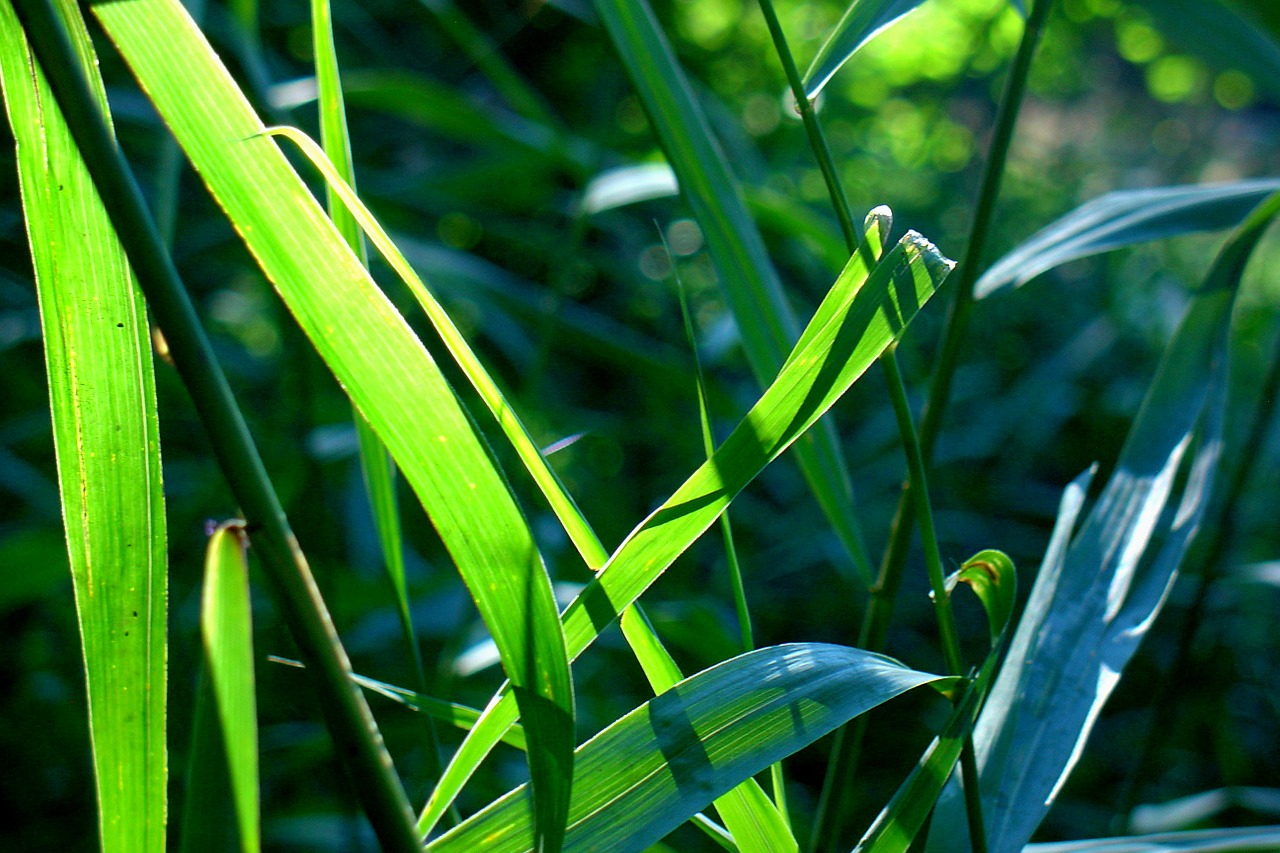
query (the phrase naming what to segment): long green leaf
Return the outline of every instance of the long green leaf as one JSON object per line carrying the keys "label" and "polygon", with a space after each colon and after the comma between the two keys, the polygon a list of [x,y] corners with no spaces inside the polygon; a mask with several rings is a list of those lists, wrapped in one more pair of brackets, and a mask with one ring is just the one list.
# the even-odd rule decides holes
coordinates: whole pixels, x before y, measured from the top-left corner
{"label": "long green leaf", "polygon": [[1107,193],[1083,205],[1040,231],[995,263],[975,284],[975,298],[983,298],[1008,288],[1020,286],[1049,270],[1071,261],[1131,245],[1190,233],[1234,227],[1265,197],[1280,188],[1280,180],[1268,179],[1216,184],[1181,186]]}
{"label": "long green leaf", "polygon": [[850,4],[819,50],[804,77],[805,94],[811,99],[816,97],[841,67],[862,47],[880,33],[922,4],[925,0],[851,0]]}
{"label": "long green leaf", "polygon": [[[1092,727],[1124,668],[1160,610],[1205,509],[1222,442],[1222,413],[1225,395],[1227,334],[1238,283],[1254,246],[1280,206],[1280,195],[1274,195],[1249,217],[1225,247],[1170,343],[1110,480],[1068,548],[1060,548],[1065,535],[1056,535],[1012,640],[1009,658],[974,731],[992,853],[1012,853],[1028,842],[1082,752]],[[931,849],[955,851],[962,817],[952,798],[933,823]],[[1170,512],[1180,469],[1187,472],[1176,509]],[[1073,497],[1064,514],[1073,514],[1077,499]]]}
{"label": "long green leaf", "polygon": [[[796,644],[771,647],[744,654],[691,677],[621,718],[578,749],[578,780],[574,790],[566,850],[607,850],[614,853],[643,850],[740,782],[832,731],[835,727],[915,687],[949,679],[912,670],[891,659],[857,649],[819,644]],[[533,850],[527,791],[521,786],[427,847],[433,852],[487,850],[502,853]]]}
{"label": "long green leaf", "polygon": [[[166,537],[150,335],[143,302],[114,231],[43,74],[38,69],[10,2],[0,0],[0,74],[9,121],[16,143],[19,178],[39,301],[64,520],[84,657],[102,850],[115,853],[164,850],[166,811]],[[99,105],[106,103],[91,43],[74,1],[58,5],[71,26],[81,66],[91,77]]]}
{"label": "long green leaf", "polygon": [[[738,329],[748,363],[762,389],[772,381],[796,339],[798,324],[755,224],[747,212],[740,189],[708,123],[646,0],[596,0],[595,7],[639,94],[679,182],[681,192],[700,225]],[[797,445],[795,457],[818,503],[851,559],[860,581],[870,586],[871,568],[857,520],[851,480],[833,428],[826,424]]]}
{"label": "long green leaf", "polygon": [[[780,375],[709,461],[699,468],[674,495],[629,535],[598,575],[565,611],[564,621],[571,659],[580,654],[620,611],[635,600],[710,525],[735,495],[825,412],[900,334],[954,265],[914,231],[905,236],[868,276],[861,252],[856,253],[816,313],[815,327],[804,332],[805,345],[794,353]],[[517,715],[509,694],[496,698],[458,750],[419,819],[420,828],[433,826],[447,805]]]}
{"label": "long green leaf", "polygon": [[[94,12],[221,206],[348,395],[387,445],[430,516],[495,639],[524,717],[534,789],[545,793],[547,812],[565,813],[573,747],[573,701],[564,644],[550,582],[523,515],[475,428],[421,343],[352,254],[273,141],[199,31],[175,0],[142,0],[136,3],[95,5]],[[557,826],[540,824],[553,848]]]}
{"label": "long green leaf", "polygon": [[201,615],[204,666],[197,700],[181,840],[181,853],[216,853],[232,849],[253,853],[261,849],[256,703],[249,579],[242,521],[220,524],[207,544]]}

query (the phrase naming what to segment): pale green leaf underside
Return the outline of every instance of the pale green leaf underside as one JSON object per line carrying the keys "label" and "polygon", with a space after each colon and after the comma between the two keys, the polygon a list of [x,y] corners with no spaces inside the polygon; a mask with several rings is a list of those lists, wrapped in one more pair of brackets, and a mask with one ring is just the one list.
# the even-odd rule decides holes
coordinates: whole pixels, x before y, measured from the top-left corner
{"label": "pale green leaf underside", "polygon": [[[623,717],[580,747],[565,850],[606,850],[616,853],[644,850],[736,784],[826,734],[844,722],[914,687],[941,681],[943,677],[914,671],[891,659],[857,649],[819,644],[794,644],[766,648],[734,658],[690,678]],[[427,847],[433,851],[472,851],[482,848],[493,853],[533,850],[527,791],[521,786]]]}
{"label": "pale green leaf underside", "polygon": [[524,517],[471,422],[425,349],[357,260],[278,149],[194,24],[175,0],[141,0],[127,4],[96,4],[94,11],[189,158],[348,395],[389,448],[429,514],[494,637],[522,707],[534,781],[570,773],[573,742],[572,693],[563,639],[549,580]]}
{"label": "pale green leaf underside", "polygon": [[[102,849],[110,853],[164,850],[166,809],[166,538],[150,335],[144,305],[110,223],[42,75],[37,75],[11,3],[0,0],[0,68],[9,120],[16,141],[19,178],[36,279],[50,391],[53,430],[68,547],[85,664]],[[59,5],[100,103],[106,103],[87,32],[74,2]]]}
{"label": "pale green leaf underside", "polygon": [[975,298],[983,298],[1008,288],[1022,285],[1043,273],[1068,262],[1123,247],[1189,233],[1234,227],[1266,196],[1280,188],[1280,180],[1268,179],[1216,184],[1181,186],[1111,192],[1093,199],[1040,231],[998,261],[975,284]]}
{"label": "pale green leaf underside", "polygon": [[[1075,537],[1065,544],[1088,481],[1083,478],[1068,490],[1053,539],[1011,644],[1009,656],[975,728],[975,745],[981,776],[992,853],[1016,853],[1028,842],[1081,754],[1098,714],[1161,608],[1204,512],[1222,444],[1222,417],[1225,400],[1227,334],[1239,281],[1251,250],[1280,204],[1280,196],[1271,196],[1227,244],[1170,342],[1112,475]],[[964,820],[953,790],[933,823],[930,850],[953,851]]]}
{"label": "pale green leaf underside", "polygon": [[1023,853],[1266,853],[1280,849],[1280,826],[1197,830],[1150,835],[1053,843],[1031,844],[1023,848]]}

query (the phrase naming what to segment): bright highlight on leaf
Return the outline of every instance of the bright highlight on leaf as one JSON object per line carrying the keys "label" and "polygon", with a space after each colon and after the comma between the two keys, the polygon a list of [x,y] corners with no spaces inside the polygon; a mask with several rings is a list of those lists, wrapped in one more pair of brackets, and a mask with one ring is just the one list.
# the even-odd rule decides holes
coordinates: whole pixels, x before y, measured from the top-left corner
{"label": "bright highlight on leaf", "polygon": [[[38,69],[9,0],[0,0],[0,75],[9,124],[16,143],[16,163],[34,271],[51,404],[53,440],[85,671],[101,848],[105,853],[158,853],[164,849],[167,806],[166,701],[166,531],[150,333],[144,303],[108,217],[42,72]],[[70,28],[82,68],[89,74],[97,103],[105,107],[106,99],[89,35],[74,1],[57,5]]]}
{"label": "bright highlight on leaf", "polygon": [[880,33],[922,4],[925,0],[851,0],[849,7],[820,48],[804,78],[805,92],[809,99],[816,98],[839,69],[862,47]]}

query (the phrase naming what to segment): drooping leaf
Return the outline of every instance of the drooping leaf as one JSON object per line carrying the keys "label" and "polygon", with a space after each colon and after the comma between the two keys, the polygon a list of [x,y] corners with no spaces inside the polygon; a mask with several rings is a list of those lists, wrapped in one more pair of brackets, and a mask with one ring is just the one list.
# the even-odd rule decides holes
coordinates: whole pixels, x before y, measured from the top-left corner
{"label": "drooping leaf", "polygon": [[[948,682],[944,677],[914,671],[891,659],[861,650],[821,644],[795,644],[771,647],[744,654],[691,677],[617,721],[579,748],[566,850],[608,850],[614,853],[644,850],[739,782],[826,734],[839,725],[916,686]],[[481,848],[496,853],[533,850],[527,791],[521,786],[428,846],[430,851],[469,851]]]}
{"label": "drooping leaf", "polygon": [[840,68],[862,47],[880,33],[922,4],[925,0],[851,0],[850,4],[819,50],[804,77],[805,94],[811,99],[816,97]]}
{"label": "drooping leaf", "polygon": [[[742,192],[685,75],[646,0],[595,0],[595,7],[637,91],[676,177],[683,197],[699,223],[742,342],[745,357],[761,389],[769,386],[796,340],[798,324],[760,234],[744,203]],[[869,586],[872,572],[859,524],[847,465],[832,428],[826,423],[796,445],[795,458],[814,496],[848,554],[859,582]]]}
{"label": "drooping leaf", "polygon": [[[546,792],[545,808],[563,815],[572,763],[573,701],[563,638],[549,580],[528,525],[477,431],[423,346],[351,252],[275,144],[197,28],[175,0],[143,0],[139,3],[98,5],[92,9],[170,129],[325,362],[391,452],[426,509],[496,641],[524,718],[534,790]],[[557,826],[545,826],[554,848]]]}
{"label": "drooping leaf", "polygon": [[[731,435],[667,502],[636,528],[603,568],[565,612],[564,621],[571,659],[580,654],[623,608],[635,600],[710,525],[738,492],[822,415],[902,332],[954,265],[927,241],[910,231],[868,275],[863,252],[856,252],[815,315],[815,320],[802,336],[806,343],[787,360],[786,367]],[[419,828],[431,827],[517,714],[509,695],[491,701],[484,716],[460,746],[419,819]]]}
{"label": "drooping leaf", "polygon": [[[1253,247],[1280,206],[1280,195],[1273,195],[1246,220],[1222,251],[1170,343],[1112,475],[1075,537],[1063,548],[1084,487],[1078,483],[1069,490],[1053,540],[1011,644],[1009,656],[974,731],[990,848],[995,853],[1015,853],[1028,842],[1081,754],[1095,722],[1129,660],[1159,612],[1204,511],[1221,448],[1228,328],[1238,284]],[[957,851],[964,818],[953,786],[939,808],[930,837],[930,850]]]}
{"label": "drooping leaf", "polygon": [[1044,272],[1071,261],[1119,248],[1188,233],[1234,227],[1266,196],[1280,188],[1280,180],[1268,179],[1216,184],[1181,186],[1107,193],[1085,204],[1038,232],[995,264],[975,284],[975,298],[983,298],[1008,288],[1022,285]]}
{"label": "drooping leaf", "polygon": [[221,524],[211,536],[207,546],[201,612],[201,630],[204,664],[197,699],[191,753],[189,760],[181,846],[182,853],[217,853],[233,849],[248,853],[261,850],[256,702],[249,578],[242,521]]}
{"label": "drooping leaf", "polygon": [[[40,311],[66,538],[84,658],[101,846],[106,853],[150,853],[164,850],[166,824],[166,534],[150,335],[144,303],[111,224],[43,74],[39,70],[9,0],[0,0],[0,76],[9,123],[16,143],[16,160]],[[75,2],[58,2],[82,67],[90,77],[98,105],[105,109],[106,101],[89,36]]]}

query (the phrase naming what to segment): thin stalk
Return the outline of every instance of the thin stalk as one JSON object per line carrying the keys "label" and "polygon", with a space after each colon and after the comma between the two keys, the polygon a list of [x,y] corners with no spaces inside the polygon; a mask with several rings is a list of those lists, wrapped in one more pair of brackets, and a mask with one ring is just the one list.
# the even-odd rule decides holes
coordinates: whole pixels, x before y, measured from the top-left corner
{"label": "thin stalk", "polygon": [[315,680],[322,711],[377,837],[385,850],[417,851],[419,846],[408,801],[365,700],[351,679],[351,667],[301,550],[287,520],[227,382],[215,358],[191,302],[150,217],[133,174],[111,138],[74,55],[62,20],[48,0],[18,0],[15,6],[27,34],[159,325],[165,330],[175,366],[189,390],[222,471],[242,509],[276,601]]}
{"label": "thin stalk", "polygon": [[[949,311],[924,410],[919,435],[922,457],[928,465],[950,395],[951,385],[973,307],[973,292],[990,231],[1008,154],[1025,90],[1029,69],[1052,6],[1052,0],[1037,0],[1031,9],[1002,94],[963,259],[953,276],[957,283]],[[913,531],[911,484],[905,483],[899,499],[877,581],[870,591],[858,645],[871,651],[883,650]],[[856,767],[867,724],[860,718],[846,737],[841,729],[832,748],[840,754],[828,766],[851,774]],[[826,789],[819,806],[819,818],[825,813]]]}
{"label": "thin stalk", "polygon": [[[900,437],[908,463],[908,491],[914,495],[914,505],[923,543],[945,660],[951,675],[962,675],[963,669],[959,641],[949,597],[945,588],[945,577],[934,525],[927,483],[925,455],[918,440],[905,385],[896,357],[896,345],[891,345],[879,360],[899,427]],[[825,182],[849,252],[857,252],[860,239],[844,189],[812,101],[807,97],[802,80],[771,0],[758,0],[804,127]],[[986,853],[980,797],[966,797],[975,853]],[[829,775],[824,782],[819,811],[815,818],[814,844],[821,840],[831,787],[846,777]],[[966,740],[967,768],[976,768],[970,740]],[[971,788],[977,792],[977,775],[974,769]],[[834,759],[828,767],[835,767],[840,763]],[[838,759],[838,745],[832,756]],[[843,741],[838,735],[836,745]]]}

